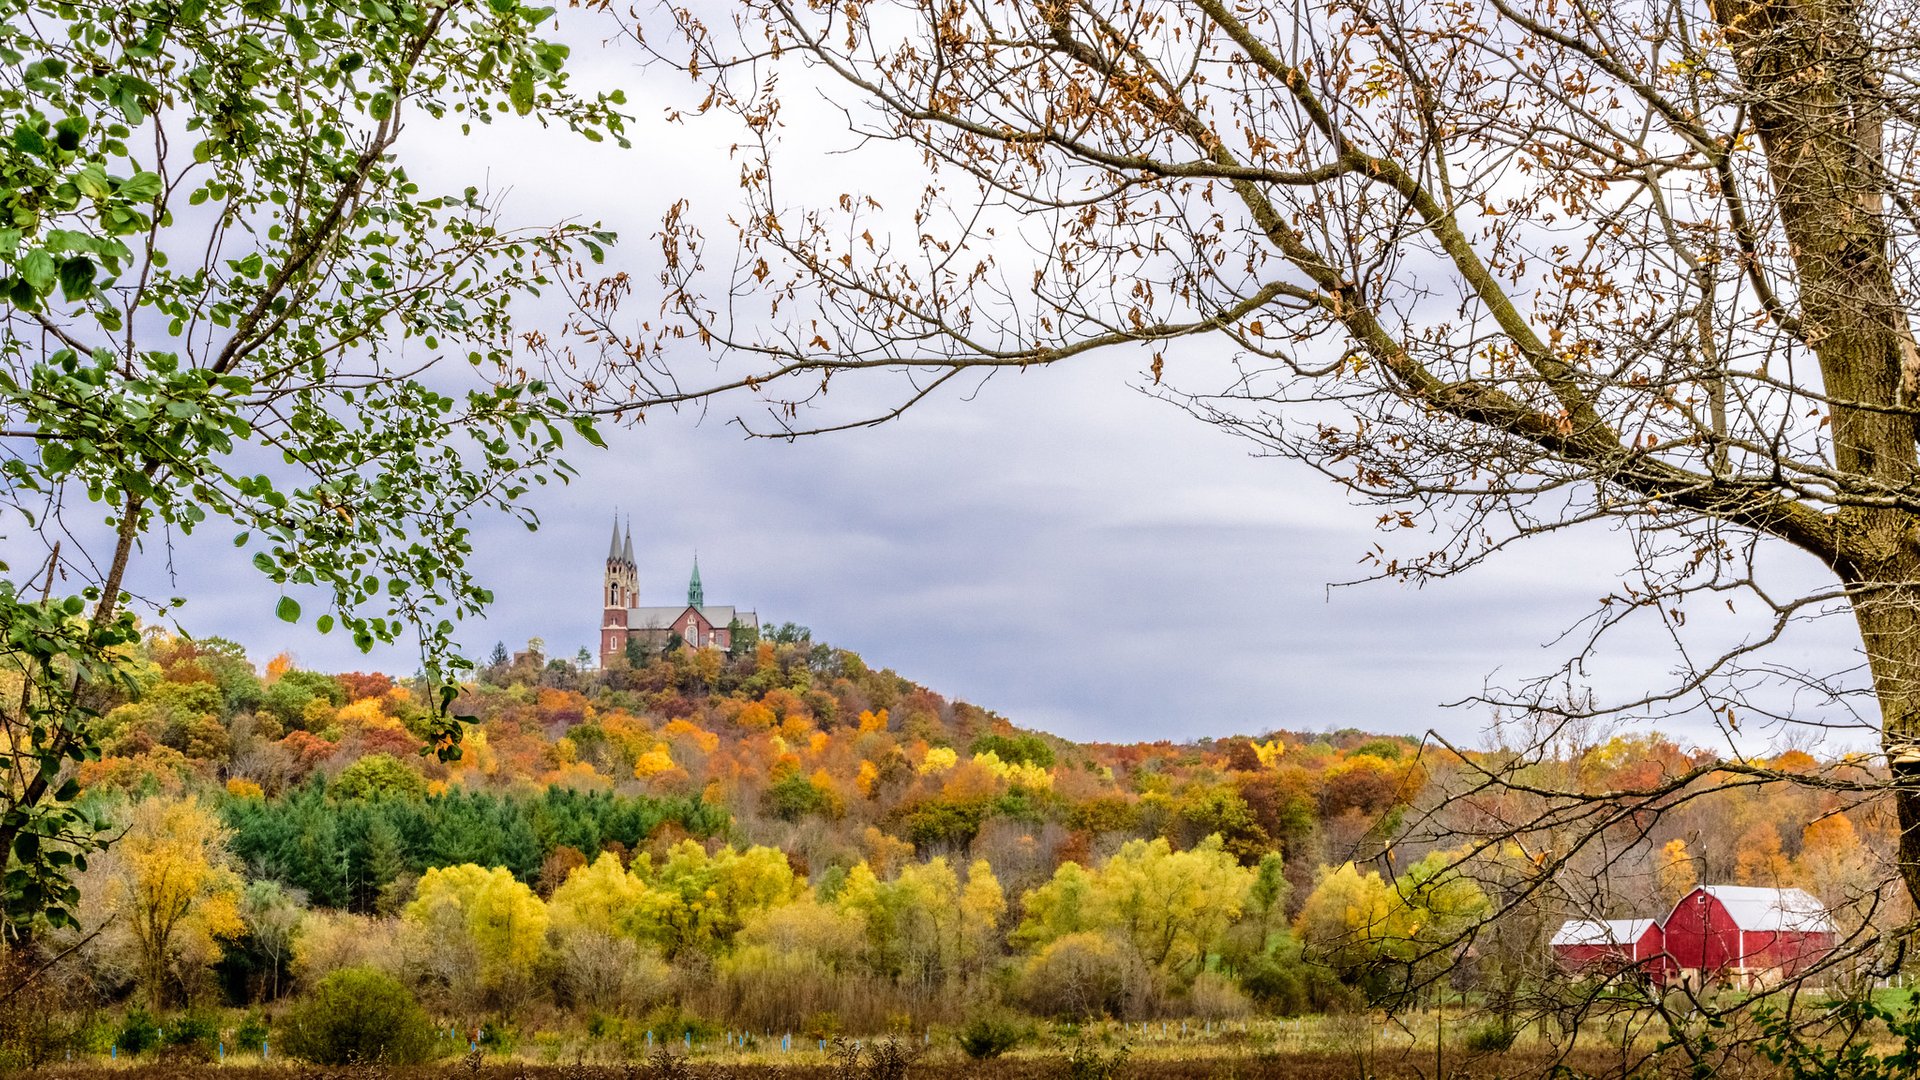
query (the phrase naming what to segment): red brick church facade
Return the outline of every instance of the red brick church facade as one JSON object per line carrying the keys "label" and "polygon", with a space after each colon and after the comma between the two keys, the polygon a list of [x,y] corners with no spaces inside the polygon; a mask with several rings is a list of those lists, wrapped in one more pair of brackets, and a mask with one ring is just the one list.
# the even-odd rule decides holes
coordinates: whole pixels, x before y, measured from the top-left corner
{"label": "red brick church facade", "polygon": [[603,614],[600,641],[600,663],[603,668],[625,656],[629,642],[637,642],[656,652],[677,639],[690,647],[731,650],[736,629],[758,633],[758,614],[728,605],[706,605],[704,592],[696,557],[685,605],[641,606],[630,524],[624,539],[616,521],[607,558],[602,594]]}

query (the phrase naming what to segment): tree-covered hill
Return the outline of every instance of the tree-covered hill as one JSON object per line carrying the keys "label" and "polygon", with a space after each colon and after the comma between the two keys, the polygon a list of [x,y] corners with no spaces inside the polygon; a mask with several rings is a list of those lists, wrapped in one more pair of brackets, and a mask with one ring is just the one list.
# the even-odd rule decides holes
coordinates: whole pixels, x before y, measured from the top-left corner
{"label": "tree-covered hill", "polygon": [[[1558,757],[1524,758],[1498,745],[1466,754],[1397,736],[1287,729],[1181,743],[1081,744],[1022,728],[989,710],[954,700],[788,626],[728,653],[674,647],[599,670],[529,649],[495,652],[453,707],[468,719],[457,758],[424,753],[431,731],[423,686],[380,674],[308,672],[282,653],[257,668],[237,643],[149,633],[137,646],[135,687],[103,716],[103,755],[77,769],[85,805],[121,837],[81,873],[81,927],[38,934],[34,950],[79,949],[68,990],[86,1001],[274,1003],[350,968],[382,971],[444,1014],[476,1016],[540,1004],[643,1032],[690,1022],[859,1031],[961,1018],[986,1003],[1068,1015],[1162,1016],[1292,1012],[1366,1000],[1403,1001],[1445,984],[1506,1001],[1564,983],[1544,941],[1564,917],[1628,917],[1701,881],[1806,886],[1847,919],[1897,917],[1892,908],[1848,904],[1875,895],[1896,830],[1878,804],[1845,802],[1846,777],[1871,765],[1787,751],[1764,763],[1771,771],[1824,770],[1836,783],[1760,798],[1737,782],[1667,808],[1651,831],[1623,815],[1606,845],[1560,854],[1466,840],[1539,810],[1473,785],[1490,765],[1608,801],[1719,761],[1648,732],[1565,743]],[[156,880],[185,912],[163,935],[147,934]]]}

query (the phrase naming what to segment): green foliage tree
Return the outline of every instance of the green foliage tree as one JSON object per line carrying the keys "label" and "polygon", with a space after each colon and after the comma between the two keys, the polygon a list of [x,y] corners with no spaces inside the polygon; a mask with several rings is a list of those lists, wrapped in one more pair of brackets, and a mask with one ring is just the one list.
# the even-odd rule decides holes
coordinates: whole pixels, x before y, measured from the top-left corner
{"label": "green foliage tree", "polygon": [[237,945],[255,959],[258,996],[266,1000],[278,999],[282,990],[282,981],[293,954],[293,947],[300,928],[304,905],[301,897],[278,882],[268,879],[248,881],[241,896],[239,914],[245,929],[245,938]]}
{"label": "green foliage tree", "polygon": [[992,753],[1001,760],[1010,764],[1030,764],[1043,768],[1051,768],[1055,763],[1055,753],[1053,747],[1040,737],[1030,733],[1020,733],[1012,735],[989,734],[976,738],[969,747],[971,754]]}
{"label": "green foliage tree", "polygon": [[[460,728],[449,714],[453,678],[468,665],[453,650],[453,619],[480,611],[490,595],[469,573],[468,513],[489,508],[510,511],[530,483],[564,478],[563,429],[597,442],[592,422],[513,364],[512,301],[540,285],[554,260],[597,257],[607,237],[581,225],[511,232],[476,189],[423,193],[397,155],[401,131],[436,124],[483,125],[505,110],[597,138],[621,137],[617,99],[586,100],[567,89],[564,48],[537,35],[548,10],[512,1],[335,5],[137,0],[107,5],[21,0],[0,23],[0,58],[14,74],[0,88],[0,277],[0,429],[9,447],[0,471],[0,501],[47,534],[48,560],[0,579],[0,667],[23,684],[0,715],[0,855],[6,859],[1,916],[9,934],[68,919],[74,856],[96,835],[62,780],[68,765],[97,754],[95,717],[106,694],[134,692],[125,647],[134,639],[126,575],[153,533],[228,525],[260,573],[279,590],[278,615],[345,631],[363,648],[415,635],[436,705],[432,736],[443,755],[455,753]],[[479,377],[466,391],[422,376],[422,357],[465,355]],[[67,525],[83,499],[101,506],[98,550]],[[308,615],[294,591],[320,594],[326,610]]]}
{"label": "green foliage tree", "polygon": [[357,799],[401,798],[416,799],[424,796],[427,789],[426,781],[416,769],[386,753],[374,753],[361,758],[340,773],[334,784],[334,791],[342,798]]}

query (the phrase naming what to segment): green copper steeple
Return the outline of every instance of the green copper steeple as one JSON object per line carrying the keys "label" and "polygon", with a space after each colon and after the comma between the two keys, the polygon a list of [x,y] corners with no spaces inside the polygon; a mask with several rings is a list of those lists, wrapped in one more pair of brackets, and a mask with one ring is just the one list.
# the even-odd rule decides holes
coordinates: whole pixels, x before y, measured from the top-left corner
{"label": "green copper steeple", "polygon": [[694,607],[700,607],[704,605],[704,593],[698,566],[697,555],[696,556],[688,589],[688,605]]}

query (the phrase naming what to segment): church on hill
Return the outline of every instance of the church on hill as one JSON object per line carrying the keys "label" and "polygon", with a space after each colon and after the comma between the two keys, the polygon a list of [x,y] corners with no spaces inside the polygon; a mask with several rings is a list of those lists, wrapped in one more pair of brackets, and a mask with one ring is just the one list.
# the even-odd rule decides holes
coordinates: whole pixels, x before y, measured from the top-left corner
{"label": "church on hill", "polygon": [[600,665],[606,668],[614,658],[624,656],[630,640],[658,652],[677,637],[689,647],[731,650],[736,629],[758,633],[757,613],[737,610],[731,605],[707,605],[696,556],[684,605],[641,606],[630,524],[623,541],[619,524],[616,520],[607,558],[603,588],[604,605],[600,647]]}

